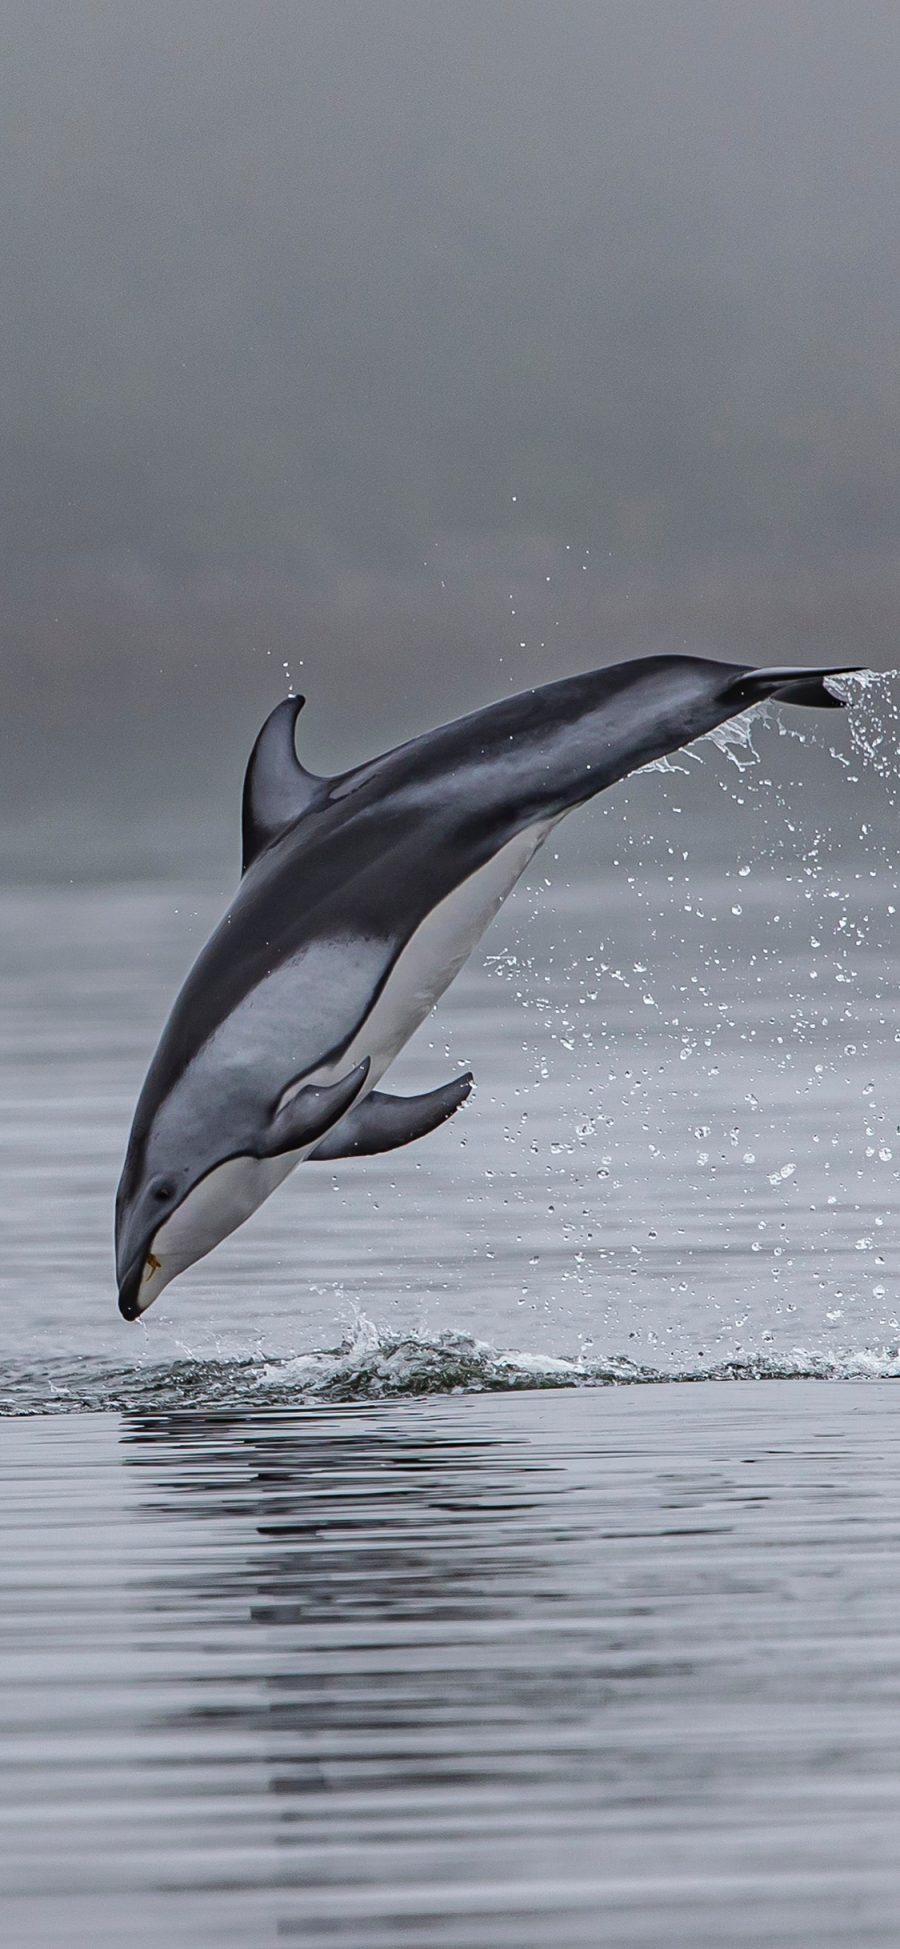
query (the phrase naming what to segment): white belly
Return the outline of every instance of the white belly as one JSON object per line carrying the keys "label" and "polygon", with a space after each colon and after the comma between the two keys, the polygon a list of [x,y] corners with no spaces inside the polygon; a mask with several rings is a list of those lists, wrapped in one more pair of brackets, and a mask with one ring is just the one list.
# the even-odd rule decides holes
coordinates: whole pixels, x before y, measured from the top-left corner
{"label": "white belly", "polygon": [[377,1000],[339,1064],[326,1066],[317,1075],[316,1080],[344,1074],[367,1055],[371,1064],[366,1090],[373,1087],[454,979],[536,851],[556,822],[552,819],[519,834],[433,908],[400,953]]}
{"label": "white belly", "polygon": [[[367,1056],[371,1064],[362,1096],[372,1089],[455,977],[556,820],[551,819],[522,832],[435,906],[402,949],[379,995],[352,1042],[339,1059],[305,1075],[299,1087],[344,1075]],[[231,1159],[203,1179],[159,1230],[151,1247],[161,1266],[147,1276],[141,1294],[142,1306],[148,1306],[170,1280],[212,1249],[251,1215],[314,1147],[310,1146],[274,1159],[260,1160],[247,1156]]]}

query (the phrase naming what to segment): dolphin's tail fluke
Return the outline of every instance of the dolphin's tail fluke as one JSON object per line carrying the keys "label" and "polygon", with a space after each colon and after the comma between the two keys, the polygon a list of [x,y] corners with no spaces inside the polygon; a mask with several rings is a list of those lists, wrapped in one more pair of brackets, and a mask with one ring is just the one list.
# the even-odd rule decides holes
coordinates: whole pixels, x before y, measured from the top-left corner
{"label": "dolphin's tail fluke", "polygon": [[824,681],[827,677],[856,674],[856,667],[843,665],[820,669],[793,667],[750,669],[731,681],[727,690],[746,707],[770,697],[799,705],[823,708],[842,708],[846,701],[827,689]]}

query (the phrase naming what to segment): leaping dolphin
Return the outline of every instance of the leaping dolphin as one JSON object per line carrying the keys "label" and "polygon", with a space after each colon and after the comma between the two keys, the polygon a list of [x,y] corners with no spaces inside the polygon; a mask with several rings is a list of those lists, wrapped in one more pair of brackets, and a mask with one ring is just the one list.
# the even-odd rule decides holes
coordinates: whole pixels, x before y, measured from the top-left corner
{"label": "leaping dolphin", "polygon": [[374,1087],[459,970],[542,841],[561,817],[634,771],[695,739],[765,698],[826,708],[839,705],[823,680],[839,669],[763,669],[674,654],[637,659],[541,686],[436,729],[338,777],[315,777],[296,759],[295,726],[304,698],[285,698],[268,717],[251,752],[243,792],[243,876],[234,901],[187,976],[161,1037],[138,1101],[117,1197],[116,1252],[120,1312],[130,1320],[143,1313],[169,1282],[243,1223],[300,1161],[376,1153],[403,1145],[433,1130],[460,1106],[472,1085],[468,1073],[417,1099],[387,1096]]}

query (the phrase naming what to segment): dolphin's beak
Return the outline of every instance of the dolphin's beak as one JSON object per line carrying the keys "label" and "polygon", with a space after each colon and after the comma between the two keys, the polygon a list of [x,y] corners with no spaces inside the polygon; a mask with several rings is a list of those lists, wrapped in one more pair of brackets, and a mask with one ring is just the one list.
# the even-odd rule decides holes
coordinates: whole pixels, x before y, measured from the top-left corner
{"label": "dolphin's beak", "polygon": [[142,1309],[139,1296],[144,1272],[144,1257],[141,1253],[131,1261],[119,1283],[118,1301],[119,1311],[124,1319],[131,1320],[138,1318]]}
{"label": "dolphin's beak", "polygon": [[130,1321],[137,1319],[149,1306],[168,1282],[168,1276],[162,1275],[162,1266],[156,1255],[152,1251],[146,1254],[140,1252],[131,1261],[119,1283],[118,1306],[122,1317]]}

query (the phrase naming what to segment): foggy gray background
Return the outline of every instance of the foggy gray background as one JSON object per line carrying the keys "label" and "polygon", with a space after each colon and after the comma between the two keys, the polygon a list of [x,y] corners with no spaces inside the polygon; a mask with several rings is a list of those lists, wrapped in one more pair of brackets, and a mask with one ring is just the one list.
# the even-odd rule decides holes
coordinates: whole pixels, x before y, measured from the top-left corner
{"label": "foggy gray background", "polygon": [[61,865],[137,821],[165,852],[166,820],[192,804],[232,851],[240,770],[259,720],[284,689],[283,661],[310,698],[300,741],[310,764],[328,769],[517,686],[617,656],[670,647],[761,659],[896,663],[900,462],[900,13],[894,0],[576,0],[536,5],[530,0],[145,0],[6,0],[0,66],[2,260],[2,791],[9,856],[23,843]]}

